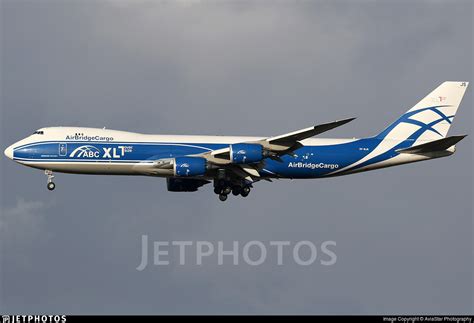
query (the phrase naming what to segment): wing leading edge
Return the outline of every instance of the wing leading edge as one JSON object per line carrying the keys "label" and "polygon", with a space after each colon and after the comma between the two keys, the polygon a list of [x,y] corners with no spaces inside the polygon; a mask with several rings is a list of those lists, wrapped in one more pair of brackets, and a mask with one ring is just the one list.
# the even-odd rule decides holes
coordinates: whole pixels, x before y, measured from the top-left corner
{"label": "wing leading edge", "polygon": [[[300,141],[307,139],[348,123],[356,119],[357,118],[349,118],[328,123],[317,125],[281,135],[267,138],[254,142],[245,142],[251,144],[260,144],[268,152],[270,152],[267,157],[276,159],[278,160],[280,156],[290,153],[302,146]],[[220,165],[232,164],[230,156],[231,148],[229,147],[223,148],[199,155],[205,158],[210,162]]]}

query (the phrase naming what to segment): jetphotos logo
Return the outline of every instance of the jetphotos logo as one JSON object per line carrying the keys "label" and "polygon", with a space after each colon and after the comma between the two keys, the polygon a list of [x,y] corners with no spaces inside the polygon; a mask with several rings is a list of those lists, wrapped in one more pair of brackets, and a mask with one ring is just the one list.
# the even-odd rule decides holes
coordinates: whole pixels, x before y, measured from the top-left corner
{"label": "jetphotos logo", "polygon": [[331,266],[336,264],[336,241],[325,241],[318,243],[306,240],[302,241],[236,241],[149,241],[148,235],[142,235],[141,244],[141,259],[136,269],[141,272],[149,266],[186,265],[195,265],[199,266],[208,265],[236,265],[258,266],[266,264],[281,266],[288,265],[310,266],[315,265]]}
{"label": "jetphotos logo", "polygon": [[2,323],[62,323],[66,322],[66,316],[64,315],[2,315]]}
{"label": "jetphotos logo", "polygon": [[97,159],[101,158],[108,159],[119,159],[126,155],[125,154],[133,151],[133,147],[131,146],[104,147],[101,149],[91,145],[85,145],[77,148],[72,151],[69,157],[74,158],[93,158]]}

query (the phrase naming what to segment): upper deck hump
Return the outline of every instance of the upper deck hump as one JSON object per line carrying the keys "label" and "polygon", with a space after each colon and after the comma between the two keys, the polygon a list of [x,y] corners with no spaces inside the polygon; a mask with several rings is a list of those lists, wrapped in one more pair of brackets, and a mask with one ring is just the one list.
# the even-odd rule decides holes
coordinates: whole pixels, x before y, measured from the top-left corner
{"label": "upper deck hump", "polygon": [[[231,144],[235,143],[256,141],[267,138],[263,136],[258,137],[254,136],[234,136],[212,135],[191,135],[149,134],[102,128],[74,127],[48,127],[39,129],[45,132],[43,136],[44,140],[72,141],[76,140],[81,141],[98,141],[138,143],[155,142],[178,143],[210,143]],[[305,145],[326,145],[341,144],[354,141],[358,139],[339,139],[317,138],[312,138],[301,141]]]}

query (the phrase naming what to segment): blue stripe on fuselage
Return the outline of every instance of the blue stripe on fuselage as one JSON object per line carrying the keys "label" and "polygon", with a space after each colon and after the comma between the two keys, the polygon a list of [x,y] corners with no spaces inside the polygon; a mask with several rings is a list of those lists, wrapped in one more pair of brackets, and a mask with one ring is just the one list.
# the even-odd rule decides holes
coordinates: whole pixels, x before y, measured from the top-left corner
{"label": "blue stripe on fuselage", "polygon": [[[20,161],[39,162],[99,162],[104,161],[114,163],[154,161],[160,159],[198,154],[208,151],[228,147],[229,144],[185,143],[168,143],[126,142],[117,143],[105,142],[85,142],[50,141],[28,144],[14,149],[14,159]],[[261,175],[267,177],[275,176],[293,178],[314,178],[321,177],[348,166],[363,158],[378,146],[382,140],[375,138],[367,138],[339,144],[316,146],[305,146],[295,151],[294,156],[286,155],[282,157],[283,162],[266,159],[264,170]]]}

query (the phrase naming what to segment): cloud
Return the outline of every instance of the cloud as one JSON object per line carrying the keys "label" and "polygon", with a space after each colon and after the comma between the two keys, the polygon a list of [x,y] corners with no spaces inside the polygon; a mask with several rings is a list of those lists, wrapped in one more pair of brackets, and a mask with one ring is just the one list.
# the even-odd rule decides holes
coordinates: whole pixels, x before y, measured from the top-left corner
{"label": "cloud", "polygon": [[[55,192],[47,192],[43,173],[0,158],[2,177],[1,234],[4,307],[9,312],[139,313],[401,313],[472,312],[472,171],[472,146],[462,141],[454,157],[369,173],[325,180],[258,182],[249,197],[218,202],[210,184],[194,194],[168,193],[163,179],[144,177],[57,175]],[[42,126],[63,125],[93,126],[152,133],[274,135],[346,116],[359,116],[359,120],[326,134],[331,138],[370,135],[382,129],[442,81],[472,78],[472,2],[406,2],[270,1],[204,1],[192,6],[165,4],[158,1],[45,1],[4,1],[1,13],[2,34],[1,139],[4,148]],[[135,268],[140,258],[140,237],[147,233],[153,240],[260,241],[336,240],[338,263],[330,268],[284,266],[280,267],[174,266],[137,272]],[[469,133],[472,127],[472,96],[468,92],[453,126],[453,133]]]}
{"label": "cloud", "polygon": [[6,241],[24,244],[35,240],[38,236],[43,235],[48,231],[44,228],[45,216],[44,212],[51,206],[45,204],[43,201],[28,201],[21,197],[17,199],[15,206],[9,207],[4,207],[2,210],[2,215],[0,219],[0,228],[2,239],[5,243]]}
{"label": "cloud", "polygon": [[200,4],[203,0],[105,0],[109,5],[113,5],[122,8],[126,9],[130,9],[130,7],[134,7],[148,5],[173,5],[190,6]]}
{"label": "cloud", "polygon": [[2,249],[1,262],[3,270],[7,270],[6,263],[13,265],[17,270],[30,268],[35,265],[35,260],[31,255],[41,248],[51,235],[47,227],[47,222],[45,212],[49,209],[50,205],[48,205],[42,201],[33,201],[22,198],[18,198],[15,205],[10,207],[3,207],[0,219],[0,242]]}

